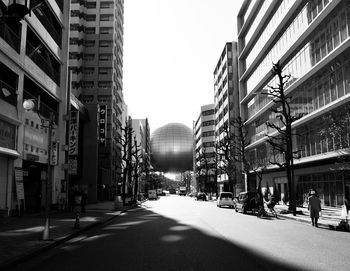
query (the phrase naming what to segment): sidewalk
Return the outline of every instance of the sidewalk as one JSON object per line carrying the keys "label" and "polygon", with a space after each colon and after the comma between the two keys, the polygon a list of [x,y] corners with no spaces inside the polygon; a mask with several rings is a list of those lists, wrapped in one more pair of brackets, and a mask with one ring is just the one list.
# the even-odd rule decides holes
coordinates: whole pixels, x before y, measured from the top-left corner
{"label": "sidewalk", "polygon": [[[322,207],[322,210],[321,215],[318,221],[318,225],[321,227],[329,228],[333,226],[333,227],[337,226],[342,219],[340,214],[341,212],[340,208],[330,207]],[[279,217],[283,217],[289,219],[291,219],[306,223],[311,224],[310,213],[307,209],[306,207],[297,207],[297,215],[295,216],[294,217],[292,213],[286,213],[284,212],[288,210],[288,205],[276,205],[274,209],[275,209]]]}
{"label": "sidewalk", "polygon": [[[322,214],[319,219],[317,224],[321,227],[328,228],[328,229],[336,227],[342,219],[341,216],[341,210],[340,208],[332,207],[327,207],[323,206],[322,209]],[[306,223],[311,224],[310,213],[307,209],[306,207],[297,207],[297,215],[295,216],[294,217],[292,213],[288,213],[286,212],[288,209],[288,205],[278,204],[274,207],[274,208],[278,215],[278,217],[282,217],[288,219],[296,220],[297,221]],[[215,203],[216,201],[214,197],[213,199],[209,200]]]}
{"label": "sidewalk", "polygon": [[86,208],[86,213],[81,214],[80,223],[80,229],[73,229],[75,217],[73,212],[59,212],[55,211],[50,214],[50,241],[45,241],[41,240],[45,220],[42,214],[25,214],[19,217],[7,217],[0,225],[0,271],[12,266],[21,261],[38,254],[45,250],[56,246],[70,239],[95,226],[106,222],[117,216],[131,207],[122,207],[115,210],[113,201],[108,201],[95,204],[88,204]]}

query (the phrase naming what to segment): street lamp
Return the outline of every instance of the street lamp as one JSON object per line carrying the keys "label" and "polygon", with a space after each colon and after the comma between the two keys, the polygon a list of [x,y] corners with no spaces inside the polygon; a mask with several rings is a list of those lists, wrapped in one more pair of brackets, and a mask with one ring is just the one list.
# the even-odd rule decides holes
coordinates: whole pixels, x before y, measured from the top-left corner
{"label": "street lamp", "polygon": [[[46,191],[45,202],[45,224],[43,233],[42,240],[49,240],[49,210],[50,198],[51,193],[50,189],[52,181],[51,160],[52,144],[51,146],[52,136],[52,131],[55,124],[54,119],[54,114],[50,109],[49,119],[45,119],[40,116],[40,94],[37,101],[37,114],[40,119],[42,124],[41,126],[48,129],[48,147],[47,172],[47,176],[45,191]],[[24,100],[23,104],[23,108],[27,111],[33,111],[35,106],[34,99],[27,99],[29,100]]]}
{"label": "street lamp", "polygon": [[29,15],[31,11],[30,4],[30,0],[9,0],[7,7],[2,1],[0,4],[1,11],[0,18],[1,20],[6,21],[12,20],[15,21],[19,21],[23,19],[28,13]]}

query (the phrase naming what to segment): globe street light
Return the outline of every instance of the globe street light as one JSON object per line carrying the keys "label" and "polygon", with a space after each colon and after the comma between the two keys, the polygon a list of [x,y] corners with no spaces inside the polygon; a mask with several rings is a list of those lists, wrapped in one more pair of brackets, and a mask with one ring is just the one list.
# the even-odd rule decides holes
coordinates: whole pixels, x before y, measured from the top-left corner
{"label": "globe street light", "polygon": [[[41,126],[48,129],[48,146],[47,173],[47,177],[45,189],[46,193],[45,200],[45,224],[43,233],[42,240],[49,240],[49,207],[51,195],[50,189],[52,181],[51,160],[51,156],[52,148],[51,144],[52,138],[52,131],[55,124],[54,119],[54,112],[50,111],[49,119],[45,119],[40,116],[40,95],[37,101],[37,114],[41,121]],[[23,104],[23,108],[27,111],[34,111],[35,103],[34,99],[27,99],[29,100],[24,100]]]}

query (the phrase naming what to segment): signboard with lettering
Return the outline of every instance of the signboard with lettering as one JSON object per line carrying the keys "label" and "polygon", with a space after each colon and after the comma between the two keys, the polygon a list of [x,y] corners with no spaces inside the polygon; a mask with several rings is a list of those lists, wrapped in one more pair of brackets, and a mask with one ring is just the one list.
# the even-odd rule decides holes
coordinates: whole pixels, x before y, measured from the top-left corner
{"label": "signboard with lettering", "polygon": [[107,106],[105,105],[100,105],[99,108],[99,119],[98,117],[99,124],[98,122],[99,128],[99,136],[100,146],[105,146],[106,142],[106,132],[107,124],[106,126],[107,118]]}
{"label": "signboard with lettering", "polygon": [[58,163],[58,142],[54,141],[53,140],[51,147],[51,157],[50,164],[53,165],[57,165]]}
{"label": "signboard with lettering", "polygon": [[16,128],[15,125],[13,125],[4,121],[0,120],[0,147],[2,147],[10,149],[15,149],[16,132]]}
{"label": "signboard with lettering", "polygon": [[70,157],[69,160],[69,174],[72,175],[77,175],[78,173],[78,161],[77,157]]}
{"label": "signboard with lettering", "polygon": [[16,187],[17,199],[20,200],[24,200],[24,194],[23,177],[23,172],[21,168],[15,168],[15,179]]}
{"label": "signboard with lettering", "polygon": [[78,148],[79,128],[79,111],[71,111],[70,118],[70,122],[69,141],[69,155],[78,155]]}

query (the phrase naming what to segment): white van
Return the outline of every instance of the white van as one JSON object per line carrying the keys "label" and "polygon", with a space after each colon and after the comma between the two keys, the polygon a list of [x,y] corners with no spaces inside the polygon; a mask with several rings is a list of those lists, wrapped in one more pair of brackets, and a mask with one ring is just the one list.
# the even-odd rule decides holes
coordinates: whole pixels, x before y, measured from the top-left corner
{"label": "white van", "polygon": [[229,192],[221,192],[217,200],[217,205],[218,207],[227,206],[231,208],[235,208],[234,207],[233,193]]}
{"label": "white van", "polygon": [[157,190],[149,190],[148,193],[148,198],[149,200],[153,200],[154,198],[154,200],[158,199],[157,192]]}

